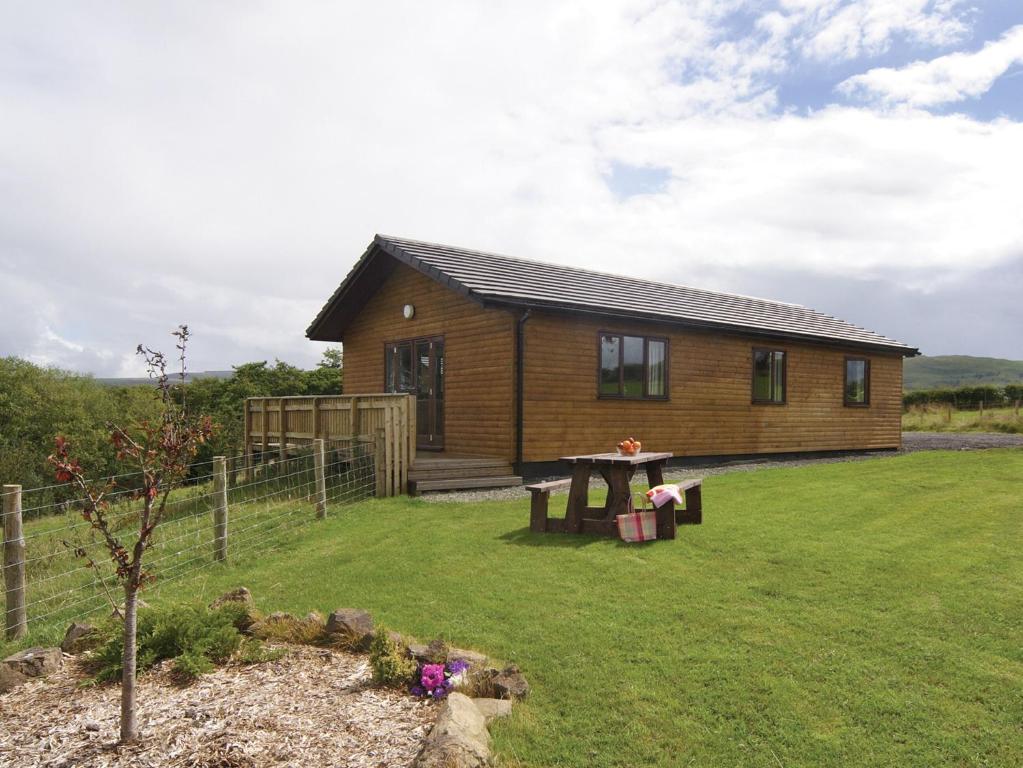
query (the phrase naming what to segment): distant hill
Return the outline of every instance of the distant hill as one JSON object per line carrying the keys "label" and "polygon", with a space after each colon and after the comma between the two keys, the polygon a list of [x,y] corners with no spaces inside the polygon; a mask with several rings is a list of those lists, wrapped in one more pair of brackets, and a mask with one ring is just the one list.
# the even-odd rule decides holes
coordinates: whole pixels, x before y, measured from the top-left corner
{"label": "distant hill", "polygon": [[993,385],[998,386],[1023,383],[1023,361],[1016,361],[994,358],[963,356],[920,356],[913,358],[906,358],[904,365],[904,391],[961,387],[962,386]]}
{"label": "distant hill", "polygon": [[[142,377],[138,378],[95,378],[98,383],[111,386],[133,386],[150,384],[152,380],[147,377]],[[190,382],[198,379],[207,378],[213,378],[222,379],[229,378],[235,374],[233,370],[226,371],[213,371],[191,372],[186,373],[186,382]],[[177,381],[177,375],[173,374],[172,379]]]}

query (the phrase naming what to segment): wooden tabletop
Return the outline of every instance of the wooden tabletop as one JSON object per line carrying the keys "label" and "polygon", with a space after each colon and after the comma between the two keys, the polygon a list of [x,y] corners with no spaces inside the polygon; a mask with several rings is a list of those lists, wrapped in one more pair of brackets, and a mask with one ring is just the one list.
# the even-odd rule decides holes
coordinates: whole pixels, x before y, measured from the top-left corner
{"label": "wooden tabletop", "polygon": [[559,460],[573,464],[581,463],[621,465],[639,465],[655,461],[664,461],[673,457],[673,453],[659,452],[641,452],[631,456],[621,455],[615,452],[561,457]]}

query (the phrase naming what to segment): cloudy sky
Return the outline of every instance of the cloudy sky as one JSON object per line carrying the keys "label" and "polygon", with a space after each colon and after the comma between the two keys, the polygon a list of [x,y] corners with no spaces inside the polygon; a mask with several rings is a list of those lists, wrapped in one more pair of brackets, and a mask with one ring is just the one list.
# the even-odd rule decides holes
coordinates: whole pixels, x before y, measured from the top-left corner
{"label": "cloudy sky", "polygon": [[806,304],[938,354],[978,354],[1023,359],[1023,5],[1019,0],[766,0],[762,2],[617,0],[398,3],[244,2],[88,3],[2,0],[0,6],[0,353],[102,375],[137,375],[136,343],[171,346],[168,330],[184,321],[194,329],[192,369],[216,369],[273,357],[312,366],[324,346],[305,341],[304,329],[376,231]]}

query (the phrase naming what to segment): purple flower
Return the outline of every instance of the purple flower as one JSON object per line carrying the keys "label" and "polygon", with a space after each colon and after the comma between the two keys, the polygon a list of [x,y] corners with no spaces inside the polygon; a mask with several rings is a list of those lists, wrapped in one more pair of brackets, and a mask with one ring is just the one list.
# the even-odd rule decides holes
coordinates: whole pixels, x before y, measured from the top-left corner
{"label": "purple flower", "polygon": [[469,665],[465,660],[458,659],[448,665],[448,669],[450,676],[455,676],[467,670]]}
{"label": "purple flower", "polygon": [[421,697],[426,695],[426,689],[422,685],[416,684],[411,687],[410,691],[414,696]]}
{"label": "purple flower", "polygon": [[442,698],[447,695],[448,691],[446,686],[441,686],[434,689],[431,693],[432,697],[437,699]]}
{"label": "purple flower", "polygon": [[443,664],[427,664],[423,666],[420,679],[423,686],[429,689],[435,689],[441,686],[445,683],[445,668]]}

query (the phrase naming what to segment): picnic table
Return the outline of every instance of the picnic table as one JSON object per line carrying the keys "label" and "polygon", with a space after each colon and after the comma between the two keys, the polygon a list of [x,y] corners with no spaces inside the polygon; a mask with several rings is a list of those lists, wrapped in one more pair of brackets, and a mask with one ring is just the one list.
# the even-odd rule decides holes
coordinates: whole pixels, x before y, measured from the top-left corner
{"label": "picnic table", "polygon": [[[533,504],[531,510],[531,529],[535,531],[597,534],[616,537],[618,533],[616,517],[629,511],[631,492],[630,482],[638,468],[645,468],[649,488],[663,484],[663,467],[674,454],[659,452],[642,452],[631,456],[614,453],[604,453],[561,457],[561,461],[572,465],[571,481],[556,481],[527,486],[533,494]],[[670,501],[657,509],[657,538],[674,539],[678,523],[700,523],[702,519],[700,490],[702,481],[695,478],[679,485],[685,493],[685,509],[675,513],[674,502]],[[550,489],[570,485],[565,520],[548,519],[547,505]],[[608,487],[604,507],[588,507],[589,480],[594,469],[599,472]]]}

